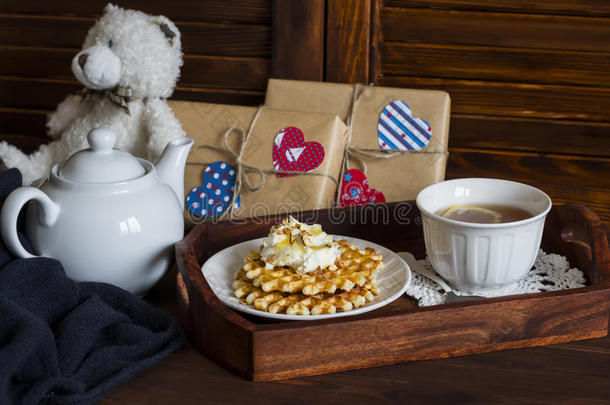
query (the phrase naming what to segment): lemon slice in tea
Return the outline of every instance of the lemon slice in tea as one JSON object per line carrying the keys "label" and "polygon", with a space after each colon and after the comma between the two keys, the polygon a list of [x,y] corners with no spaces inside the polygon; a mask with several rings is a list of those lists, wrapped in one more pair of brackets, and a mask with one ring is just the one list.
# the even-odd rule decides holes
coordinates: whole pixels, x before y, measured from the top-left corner
{"label": "lemon slice in tea", "polygon": [[458,221],[476,223],[500,223],[502,220],[502,214],[490,209],[472,205],[456,205],[448,208],[439,215],[441,216],[450,219]]}

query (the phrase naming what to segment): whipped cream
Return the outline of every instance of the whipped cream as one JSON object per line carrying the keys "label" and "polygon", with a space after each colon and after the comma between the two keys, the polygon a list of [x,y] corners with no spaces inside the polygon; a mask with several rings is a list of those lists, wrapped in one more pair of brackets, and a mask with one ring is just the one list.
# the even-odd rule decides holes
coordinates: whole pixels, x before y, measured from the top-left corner
{"label": "whipped cream", "polygon": [[324,269],[335,263],[340,256],[339,244],[333,240],[331,236],[324,232],[319,224],[309,225],[298,221],[290,215],[278,225],[271,228],[268,237],[264,239],[261,253],[261,257],[268,269],[277,266],[287,266],[299,273],[309,273],[319,268]]}

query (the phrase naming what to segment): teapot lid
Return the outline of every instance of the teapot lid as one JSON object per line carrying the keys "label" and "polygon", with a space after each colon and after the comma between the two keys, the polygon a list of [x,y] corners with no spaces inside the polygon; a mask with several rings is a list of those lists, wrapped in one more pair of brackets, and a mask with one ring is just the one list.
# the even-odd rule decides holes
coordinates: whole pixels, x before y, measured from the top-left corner
{"label": "teapot lid", "polygon": [[92,130],[88,135],[88,141],[90,148],[77,152],[61,165],[59,169],[59,175],[62,177],[72,181],[84,183],[113,183],[132,180],[145,175],[145,168],[130,154],[113,148],[116,141],[116,134],[112,129],[105,127],[100,127]]}

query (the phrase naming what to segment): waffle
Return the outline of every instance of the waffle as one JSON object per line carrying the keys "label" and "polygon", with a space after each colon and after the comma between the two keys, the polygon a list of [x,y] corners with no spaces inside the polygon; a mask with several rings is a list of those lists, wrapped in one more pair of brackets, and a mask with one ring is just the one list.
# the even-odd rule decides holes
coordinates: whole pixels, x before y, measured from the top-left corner
{"label": "waffle", "polygon": [[341,254],[335,264],[323,270],[319,269],[311,273],[300,274],[287,267],[276,267],[269,269],[262,260],[259,254],[253,251],[248,256],[243,267],[237,272],[233,286],[236,297],[246,304],[252,305],[257,309],[274,313],[280,313],[305,315],[330,314],[338,310],[347,311],[357,308],[373,300],[378,291],[375,285],[377,273],[385,266],[380,255],[370,248],[362,250],[344,240],[338,242]]}

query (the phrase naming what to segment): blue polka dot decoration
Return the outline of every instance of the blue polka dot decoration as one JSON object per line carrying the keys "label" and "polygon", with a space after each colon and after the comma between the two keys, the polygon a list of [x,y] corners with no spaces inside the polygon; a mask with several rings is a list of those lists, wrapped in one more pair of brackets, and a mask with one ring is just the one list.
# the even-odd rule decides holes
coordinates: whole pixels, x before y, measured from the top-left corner
{"label": "blue polka dot decoration", "polygon": [[[187,197],[186,204],[189,211],[196,216],[202,218],[210,218],[220,215],[227,209],[231,202],[233,195],[236,177],[236,172],[234,168],[225,161],[217,161],[206,167],[203,176],[203,184],[191,190]],[[233,209],[239,208],[241,201],[241,197],[237,196]]]}

